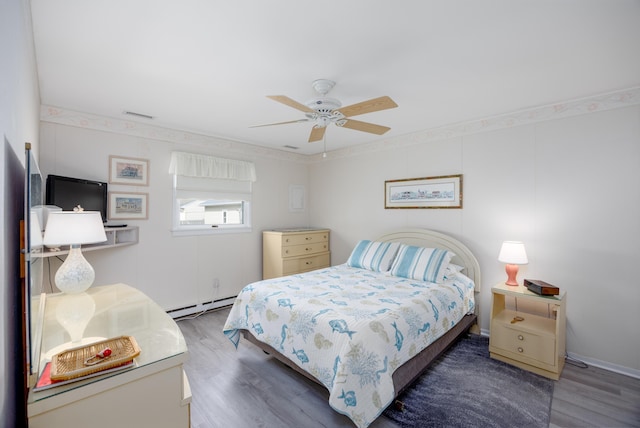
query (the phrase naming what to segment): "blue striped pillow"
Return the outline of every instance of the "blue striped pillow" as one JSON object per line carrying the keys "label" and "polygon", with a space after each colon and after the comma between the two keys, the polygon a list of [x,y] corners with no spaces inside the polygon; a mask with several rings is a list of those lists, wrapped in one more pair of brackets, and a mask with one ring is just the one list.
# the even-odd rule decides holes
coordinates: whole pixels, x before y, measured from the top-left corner
{"label": "blue striped pillow", "polygon": [[347,262],[347,266],[366,269],[378,272],[387,272],[390,268],[400,244],[395,242],[382,242],[366,240],[361,240],[356,246],[352,252]]}
{"label": "blue striped pillow", "polygon": [[445,273],[451,259],[455,255],[451,252],[446,250],[435,248],[428,248],[405,245],[403,244],[400,248],[397,256],[391,268],[391,275],[401,277],[423,281],[438,283],[443,282]]}

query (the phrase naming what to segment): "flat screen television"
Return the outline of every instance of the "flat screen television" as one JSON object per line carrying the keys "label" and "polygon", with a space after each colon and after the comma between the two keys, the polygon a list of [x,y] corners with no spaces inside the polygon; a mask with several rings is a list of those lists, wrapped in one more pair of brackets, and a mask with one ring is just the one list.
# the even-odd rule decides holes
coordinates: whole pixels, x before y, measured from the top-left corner
{"label": "flat screen television", "polygon": [[46,204],[58,206],[65,211],[70,211],[79,205],[87,211],[100,211],[104,223],[107,221],[107,206],[108,200],[107,183],[103,182],[55,175],[48,175],[46,183]]}

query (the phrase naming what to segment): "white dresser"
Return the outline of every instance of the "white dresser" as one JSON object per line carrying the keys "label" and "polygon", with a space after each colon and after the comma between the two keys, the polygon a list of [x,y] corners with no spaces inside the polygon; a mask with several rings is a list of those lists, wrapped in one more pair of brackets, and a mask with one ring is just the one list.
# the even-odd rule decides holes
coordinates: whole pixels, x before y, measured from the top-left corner
{"label": "white dresser", "polygon": [[[158,305],[137,289],[124,284],[91,287],[87,292],[74,295],[54,294],[46,296],[42,322],[39,370],[43,369],[44,363],[60,350],[74,346],[70,342],[72,336],[82,337],[85,342],[93,339],[118,337],[124,335],[134,337],[140,348],[140,355],[135,358],[136,368],[114,372],[36,392],[32,387],[28,399],[28,415],[30,428],[66,428],[78,426],[95,428],[132,427],[189,427],[191,394],[187,377],[183,370],[183,364],[187,357],[187,347],[182,334],[175,321]],[[73,330],[85,325],[84,331]]]}
{"label": "white dresser", "polygon": [[296,229],[279,229],[263,231],[263,279],[267,279],[305,272],[330,266],[329,236],[331,232],[327,229],[300,228]]}

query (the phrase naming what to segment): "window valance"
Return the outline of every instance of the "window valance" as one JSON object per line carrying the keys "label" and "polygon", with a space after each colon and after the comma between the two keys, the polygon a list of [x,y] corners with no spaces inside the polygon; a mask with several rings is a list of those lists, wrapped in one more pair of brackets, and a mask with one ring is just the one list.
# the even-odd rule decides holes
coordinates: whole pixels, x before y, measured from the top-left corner
{"label": "window valance", "polygon": [[220,179],[236,180],[256,182],[255,164],[251,162],[227,159],[206,155],[181,152],[172,152],[169,172],[178,175],[192,177]]}

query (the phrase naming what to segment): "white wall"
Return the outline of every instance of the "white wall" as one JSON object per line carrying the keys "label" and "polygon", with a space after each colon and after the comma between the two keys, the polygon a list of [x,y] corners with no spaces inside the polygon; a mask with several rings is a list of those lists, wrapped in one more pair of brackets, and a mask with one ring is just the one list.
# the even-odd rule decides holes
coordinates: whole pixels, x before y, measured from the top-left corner
{"label": "white wall", "polygon": [[[250,146],[233,143],[224,144],[229,150],[216,148],[216,140],[197,144],[173,142],[165,140],[47,122],[41,122],[41,167],[43,175],[54,174],[104,181],[108,181],[108,155],[149,159],[150,163],[150,180],[148,188],[109,184],[109,191],[149,192],[149,220],[121,221],[140,227],[140,241],[138,245],[84,253],[96,272],[96,285],[120,282],[127,283],[143,291],[167,310],[237,295],[241,287],[262,278],[262,229],[290,226],[307,226],[309,212],[289,213],[288,193],[290,184],[308,185],[308,169],[306,163],[264,155]],[[173,237],[171,232],[172,216],[172,176],[168,173],[170,154],[173,150],[192,152],[255,162],[257,179],[253,187],[252,216],[253,232],[200,236]],[[55,258],[49,258],[54,273],[59,263]],[[217,278],[221,287],[216,291],[213,285]]]}
{"label": "white wall", "polygon": [[[345,262],[358,239],[372,239],[387,231],[402,227],[425,227],[453,235],[467,244],[480,260],[483,280],[480,302],[482,330],[489,330],[490,286],[505,279],[504,266],[496,260],[502,240],[523,240],[531,263],[521,267],[518,278],[542,279],[558,286],[567,293],[567,352],[593,363],[640,377],[640,312],[637,307],[640,297],[637,270],[640,259],[640,106],[628,107],[528,123],[448,138],[431,138],[428,134],[377,145],[370,150],[338,153],[313,163],[310,168],[311,195],[310,222],[331,228],[332,264]],[[384,210],[384,180],[444,175],[463,173],[463,209],[428,209]]]}
{"label": "white wall", "polygon": [[[34,55],[33,39],[28,2],[17,0],[5,0],[0,3],[0,56],[2,60],[0,70],[0,128],[2,148],[0,152],[0,165],[5,165],[5,142],[9,143],[17,158],[24,162],[24,142],[31,142],[33,151],[37,153],[38,147],[39,94]],[[16,377],[21,377],[20,368],[13,366],[13,359],[9,354],[15,354],[15,343],[6,336],[7,325],[13,326],[18,321],[6,319],[18,311],[6,311],[9,297],[16,292],[7,288],[16,284],[8,282],[5,273],[12,270],[6,263],[7,255],[19,250],[13,247],[5,248],[5,210],[13,204],[5,194],[5,170],[0,175],[0,226],[0,243],[1,247],[0,267],[3,283],[0,289],[0,307],[2,311],[0,318],[0,376],[3,380],[0,390],[0,425],[11,426],[20,422],[20,405],[16,403],[22,395],[22,391],[14,391]]]}

